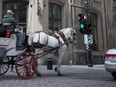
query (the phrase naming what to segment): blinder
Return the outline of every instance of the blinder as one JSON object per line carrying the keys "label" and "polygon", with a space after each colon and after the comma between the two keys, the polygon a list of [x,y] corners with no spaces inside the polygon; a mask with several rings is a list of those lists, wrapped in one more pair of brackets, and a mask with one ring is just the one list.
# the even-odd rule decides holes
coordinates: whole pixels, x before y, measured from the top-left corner
{"label": "blinder", "polygon": [[73,40],[76,40],[76,33],[73,33]]}
{"label": "blinder", "polygon": [[76,33],[73,29],[70,34],[71,37],[67,39],[71,42],[69,43],[75,43],[76,37]]}

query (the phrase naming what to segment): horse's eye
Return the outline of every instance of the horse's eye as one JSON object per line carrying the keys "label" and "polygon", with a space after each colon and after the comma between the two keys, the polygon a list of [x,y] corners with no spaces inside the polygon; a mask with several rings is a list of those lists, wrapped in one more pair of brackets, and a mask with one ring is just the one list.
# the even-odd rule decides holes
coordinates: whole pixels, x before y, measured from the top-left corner
{"label": "horse's eye", "polygon": [[73,36],[76,36],[76,33],[73,33]]}
{"label": "horse's eye", "polygon": [[70,38],[67,39],[70,40]]}

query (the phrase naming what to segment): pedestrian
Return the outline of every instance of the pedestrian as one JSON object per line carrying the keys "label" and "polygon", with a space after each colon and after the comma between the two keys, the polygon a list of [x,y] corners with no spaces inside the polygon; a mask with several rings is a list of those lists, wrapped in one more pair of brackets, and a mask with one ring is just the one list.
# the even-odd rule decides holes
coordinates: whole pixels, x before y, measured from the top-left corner
{"label": "pedestrian", "polygon": [[[14,17],[14,12],[13,14],[12,10],[7,10],[6,14],[4,15],[6,16],[4,16],[2,21],[4,26],[5,26],[6,31],[6,35],[8,35],[5,37],[10,37],[10,34],[12,30],[14,33],[17,25],[17,22],[15,18]],[[17,31],[19,35],[18,36],[17,44],[18,43],[17,45],[19,48],[23,46],[22,44],[23,40],[23,32],[19,31]]]}

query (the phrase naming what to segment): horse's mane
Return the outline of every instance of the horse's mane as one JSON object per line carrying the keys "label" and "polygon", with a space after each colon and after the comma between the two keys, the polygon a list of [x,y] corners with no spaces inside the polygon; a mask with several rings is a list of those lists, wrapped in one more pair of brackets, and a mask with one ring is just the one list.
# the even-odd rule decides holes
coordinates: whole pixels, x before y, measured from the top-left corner
{"label": "horse's mane", "polygon": [[[55,33],[48,32],[40,31],[35,31],[35,33],[41,33],[42,32],[51,36],[54,36]],[[59,33],[60,33],[66,30],[66,29],[69,30],[67,29],[72,30],[74,28],[69,27],[68,28],[64,28],[56,32]]]}
{"label": "horse's mane", "polygon": [[70,30],[74,29],[70,27],[66,28],[64,28],[59,31],[63,31],[67,29],[68,30],[69,29]]}

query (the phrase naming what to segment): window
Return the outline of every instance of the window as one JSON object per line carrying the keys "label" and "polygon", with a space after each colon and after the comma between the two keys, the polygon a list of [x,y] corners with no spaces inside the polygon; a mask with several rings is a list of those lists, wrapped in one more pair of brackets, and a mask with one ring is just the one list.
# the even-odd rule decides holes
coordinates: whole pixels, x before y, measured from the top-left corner
{"label": "window", "polygon": [[23,27],[23,30],[26,31],[24,28],[26,28],[26,22],[27,14],[27,10],[28,2],[26,1],[15,1],[17,2],[13,1],[3,1],[3,17],[5,15],[7,10],[12,10],[13,11],[15,15],[14,15],[19,25],[19,26]]}
{"label": "window", "polygon": [[52,33],[59,30],[60,28],[61,30],[61,6],[57,5],[58,4],[49,3],[49,28],[52,32]]}
{"label": "window", "polygon": [[90,14],[90,18],[92,26],[90,27],[92,28],[93,40],[92,49],[95,51],[99,50],[98,49],[98,37],[97,24],[97,15],[95,14]]}

